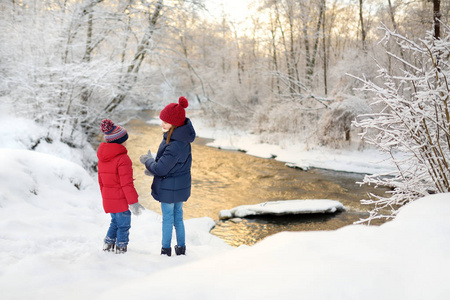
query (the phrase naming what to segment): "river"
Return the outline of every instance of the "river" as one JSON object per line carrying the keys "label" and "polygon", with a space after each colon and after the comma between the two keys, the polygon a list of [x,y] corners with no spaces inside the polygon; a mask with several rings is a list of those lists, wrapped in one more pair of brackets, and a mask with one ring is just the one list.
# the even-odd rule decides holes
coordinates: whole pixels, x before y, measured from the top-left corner
{"label": "river", "polygon": [[[361,199],[367,199],[367,192],[384,193],[385,189],[374,189],[366,185],[361,186],[355,182],[362,180],[363,174],[341,172],[319,169],[311,169],[307,171],[286,167],[284,163],[275,160],[253,157],[241,152],[221,150],[206,146],[206,139],[197,138],[192,145],[192,193],[190,199],[184,204],[184,219],[210,217],[216,221],[216,226],[210,232],[233,246],[252,245],[268,236],[281,231],[333,230],[351,224],[367,215],[368,206],[359,204]],[[252,204],[275,200],[292,200],[295,199],[330,199],[340,201],[348,211],[334,214],[316,214],[279,217],[262,217],[219,221],[219,212],[224,209],[230,209],[239,205]],[[145,115],[127,122],[126,127],[130,137],[126,145],[133,163],[135,186],[140,196],[140,201],[145,207],[161,214],[160,203],[152,199],[150,186],[152,178],[144,174],[144,167],[139,161],[139,155],[147,153],[149,148],[155,154],[162,139],[161,127],[147,124]]]}

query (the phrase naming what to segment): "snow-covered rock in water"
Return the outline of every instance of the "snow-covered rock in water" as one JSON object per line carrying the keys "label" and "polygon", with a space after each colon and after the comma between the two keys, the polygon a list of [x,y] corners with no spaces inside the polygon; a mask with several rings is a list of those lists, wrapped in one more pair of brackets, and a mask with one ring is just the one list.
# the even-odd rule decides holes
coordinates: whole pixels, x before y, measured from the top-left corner
{"label": "snow-covered rock in water", "polygon": [[235,217],[243,218],[241,217],[256,215],[276,215],[299,214],[324,213],[334,213],[340,211],[345,211],[343,204],[336,200],[320,199],[314,200],[287,200],[271,201],[253,205],[244,205],[236,207],[230,210],[222,210],[219,214],[220,219],[227,219]]}

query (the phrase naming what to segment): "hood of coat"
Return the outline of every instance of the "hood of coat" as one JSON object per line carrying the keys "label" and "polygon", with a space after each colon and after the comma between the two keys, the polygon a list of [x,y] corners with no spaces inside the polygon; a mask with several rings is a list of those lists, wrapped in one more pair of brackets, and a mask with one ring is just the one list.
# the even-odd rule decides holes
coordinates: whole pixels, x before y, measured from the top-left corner
{"label": "hood of coat", "polygon": [[[171,136],[171,140],[185,142],[191,143],[195,140],[196,134],[192,124],[189,118],[186,118],[185,125],[176,128],[173,132]],[[164,134],[164,139],[168,138],[167,137],[167,133]]]}
{"label": "hood of coat", "polygon": [[101,143],[99,147],[97,152],[97,156],[99,160],[104,162],[109,161],[113,159],[118,155],[127,154],[127,150],[126,147],[121,144],[113,143]]}

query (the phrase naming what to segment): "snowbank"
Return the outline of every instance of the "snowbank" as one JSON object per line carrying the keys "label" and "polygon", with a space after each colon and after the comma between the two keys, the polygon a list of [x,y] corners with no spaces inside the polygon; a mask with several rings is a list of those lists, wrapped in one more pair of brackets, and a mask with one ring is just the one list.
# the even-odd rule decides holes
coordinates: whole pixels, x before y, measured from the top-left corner
{"label": "snowbank", "polygon": [[103,212],[97,182],[80,165],[52,155],[19,149],[7,149],[0,144],[0,290],[3,299],[219,299],[444,299],[450,295],[449,279],[450,254],[450,194],[437,194],[414,202],[403,208],[395,220],[377,227],[350,225],[335,231],[307,232],[284,232],[271,236],[251,247],[233,248],[208,232],[215,222],[209,218],[186,220],[187,242],[187,256],[164,257],[159,255],[161,236],[161,215],[148,210],[138,217],[132,216],[129,251],[123,255],[102,252],[102,241],[109,223],[109,216]]}
{"label": "snowbank", "polygon": [[112,287],[173,266],[190,262],[230,249],[226,243],[208,232],[216,223],[210,218],[200,218],[186,221],[188,251],[189,256],[182,258],[165,259],[159,255],[161,239],[161,216],[155,212],[147,210],[137,218],[133,216],[130,237],[129,251],[125,256],[102,252],[103,239],[109,226],[110,217],[103,211],[98,183],[78,164],[50,155],[33,151],[0,148],[0,243],[0,287],[3,299],[93,299]]}
{"label": "snowbank", "polygon": [[284,200],[266,202],[253,205],[243,205],[227,210],[221,210],[219,214],[220,219],[227,219],[235,217],[242,218],[242,217],[258,215],[276,215],[299,214],[322,213],[334,213],[340,211],[345,211],[345,207],[339,201],[324,199],[316,199],[314,200]]}
{"label": "snowbank", "polygon": [[[48,128],[41,127],[35,122],[28,119],[16,117],[12,114],[6,105],[0,103],[0,128],[7,129],[2,131],[2,137],[0,140],[0,148],[17,149],[32,149],[38,152],[50,154],[57,157],[69,160],[77,164],[84,166],[91,166],[97,159],[94,149],[86,142],[83,148],[74,148],[57,140],[52,140],[49,136]],[[53,132],[49,135],[59,136],[59,133]]]}
{"label": "snowbank", "polygon": [[350,225],[335,231],[309,232],[284,232],[271,236],[251,247],[235,249],[188,264],[182,265],[140,278],[132,283],[121,285],[105,293],[101,299],[127,297],[133,299],[144,299],[148,296],[157,299],[343,299],[446,299],[450,293],[448,268],[450,267],[450,241],[447,236],[450,231],[450,193],[427,197],[410,204],[403,209],[396,220],[377,227]]}

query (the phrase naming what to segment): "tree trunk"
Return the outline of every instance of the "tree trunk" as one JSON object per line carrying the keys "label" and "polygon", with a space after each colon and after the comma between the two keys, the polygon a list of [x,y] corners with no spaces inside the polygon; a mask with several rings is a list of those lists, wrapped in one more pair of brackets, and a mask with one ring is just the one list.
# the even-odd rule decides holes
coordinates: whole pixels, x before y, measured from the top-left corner
{"label": "tree trunk", "polygon": [[233,28],[234,35],[236,48],[236,52],[237,68],[238,81],[239,85],[242,85],[242,79],[241,77],[244,72],[244,64],[241,59],[241,51],[239,43],[239,40],[236,28]]}
{"label": "tree trunk", "polygon": [[[202,92],[205,97],[209,100],[209,97],[204,87],[204,85],[203,81],[196,71],[195,70],[189,60],[188,53],[188,49],[183,37],[184,36],[180,36],[180,41],[187,66],[188,70],[190,70],[189,74],[191,82],[193,88],[195,88],[195,82],[194,78],[192,74],[196,76],[200,83],[202,88]],[[196,97],[199,103],[201,104],[202,100],[201,102],[200,96],[196,92]]]}
{"label": "tree trunk", "polygon": [[[271,19],[271,28],[270,33],[271,31],[272,45],[272,56],[275,72],[278,73],[279,71],[277,54],[276,41],[276,28],[275,21]],[[276,76],[276,84],[279,97],[281,94],[280,85],[280,81],[279,76]]]}
{"label": "tree trunk", "polygon": [[364,25],[363,14],[363,0],[359,0],[359,15],[360,19],[361,31],[362,47],[365,52],[366,49],[365,41],[366,37],[366,34]]}
{"label": "tree trunk", "polygon": [[[91,10],[88,15],[88,24],[86,42],[85,53],[82,60],[85,63],[89,63],[91,60],[93,47],[92,42],[93,20],[93,15]],[[81,107],[80,117],[76,119],[77,123],[81,117],[81,126],[85,128],[87,121],[87,117],[88,103],[92,89],[88,87],[84,86],[81,93],[81,98],[82,102]]]}
{"label": "tree trunk", "polygon": [[308,36],[308,30],[305,18],[302,18],[303,22],[303,28],[304,42],[306,61],[307,72],[306,74],[308,83],[310,82],[310,78],[312,75],[312,71],[310,71],[311,59],[312,61],[311,57],[309,41]]}
{"label": "tree trunk", "polygon": [[[391,18],[391,22],[392,22],[394,30],[395,31],[398,33],[398,27],[395,18],[395,14],[394,9],[392,5],[391,0],[388,0],[389,9]],[[402,49],[400,47],[400,55],[403,60],[404,58],[404,54]],[[407,67],[406,63],[404,63],[403,61],[403,65],[406,70]],[[389,62],[391,58],[389,55]]]}
{"label": "tree trunk", "polygon": [[131,32],[131,18],[132,17],[128,16],[126,31],[127,33],[124,39],[122,46],[123,52],[122,50],[121,58],[121,62],[122,68],[121,72],[122,72],[124,67],[126,56],[128,44],[128,40]]}
{"label": "tree trunk", "polygon": [[389,9],[390,13],[391,20],[393,25],[394,30],[398,32],[397,24],[395,20],[395,16],[393,7],[392,6],[391,0],[388,0]]}
{"label": "tree trunk", "polygon": [[316,62],[316,58],[318,50],[320,35],[320,28],[322,27],[322,23],[324,19],[324,8],[325,10],[323,3],[321,3],[320,6],[319,11],[319,15],[316,28],[315,35],[314,39],[315,38],[312,56],[308,59],[307,60],[307,72],[308,82],[310,83],[312,79],[312,77],[314,73],[314,69]]}
{"label": "tree trunk", "polygon": [[[279,14],[278,5],[276,1],[275,5],[276,11],[277,21],[279,25],[283,43],[284,48],[285,52],[286,65],[287,67],[288,76],[291,81],[294,77],[294,73],[293,75],[292,70],[293,69],[291,65],[292,63],[290,60],[290,55],[288,55],[289,51],[287,45],[285,34]],[[289,85],[289,89],[291,93],[295,93],[295,86],[293,86],[290,82]]]}
{"label": "tree trunk", "polygon": [[326,30],[325,32],[326,26],[326,0],[323,0],[322,7],[323,5],[323,20],[322,25],[323,53],[323,58],[324,56],[323,63],[323,68],[324,88],[324,93],[326,97],[327,95],[327,89],[328,91],[327,82],[327,60],[326,41]]}
{"label": "tree trunk", "polygon": [[82,25],[81,21],[84,17],[85,16],[91,13],[94,6],[104,1],[105,0],[93,0],[80,9],[80,11],[79,15],[74,15],[74,16],[69,29],[67,43],[66,42],[66,47],[63,58],[64,63],[67,63],[67,61],[69,53],[69,48],[78,31],[78,28]]}
{"label": "tree trunk", "polygon": [[[294,38],[294,33],[295,29],[293,24],[293,20],[294,16],[293,15],[293,11],[292,7],[289,7],[289,19],[290,39],[290,52],[289,50],[290,55],[290,59],[291,63],[290,66],[292,70],[291,69],[291,74],[294,76],[295,73],[295,80],[299,83],[300,79],[298,71],[298,65],[296,57],[296,55],[294,47],[295,43]],[[299,91],[300,93],[300,88]]]}
{"label": "tree trunk", "polygon": [[434,38],[436,39],[440,39],[440,20],[441,16],[440,7],[440,0],[432,0],[433,2],[433,13],[434,31]]}

